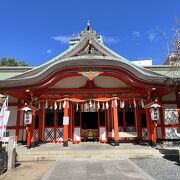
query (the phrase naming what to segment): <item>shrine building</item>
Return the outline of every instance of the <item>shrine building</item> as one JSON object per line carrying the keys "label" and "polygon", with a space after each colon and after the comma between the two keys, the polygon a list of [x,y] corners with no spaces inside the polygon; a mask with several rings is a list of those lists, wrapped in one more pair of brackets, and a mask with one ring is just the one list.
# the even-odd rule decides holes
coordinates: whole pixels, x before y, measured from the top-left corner
{"label": "shrine building", "polygon": [[[180,121],[179,109],[180,107],[180,90],[179,85],[171,83],[180,77],[180,68],[172,69],[172,64],[156,65],[152,65],[151,60],[137,61],[129,61],[104,45],[103,40],[88,24],[87,28],[80,33],[79,37],[71,39],[69,49],[44,64],[37,67],[0,67],[0,94],[9,96],[9,103],[10,115],[8,123],[7,130],[9,136],[16,136],[18,142],[25,142],[28,144],[36,142],[42,142],[63,143],[64,146],[68,146],[68,142],[77,143],[90,141],[105,142],[112,142],[116,145],[125,142],[151,142],[156,143],[156,140],[176,140],[180,139],[180,134],[178,132]],[[28,110],[32,110],[32,122],[26,125],[25,116],[27,112],[22,109],[29,108]]]}

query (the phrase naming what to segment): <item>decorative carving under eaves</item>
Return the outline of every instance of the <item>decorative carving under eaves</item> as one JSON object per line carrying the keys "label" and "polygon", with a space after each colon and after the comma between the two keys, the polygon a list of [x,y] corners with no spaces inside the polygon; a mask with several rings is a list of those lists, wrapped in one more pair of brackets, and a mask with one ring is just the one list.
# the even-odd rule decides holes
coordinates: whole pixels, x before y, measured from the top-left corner
{"label": "decorative carving under eaves", "polygon": [[105,55],[96,49],[90,44],[88,44],[85,49],[84,49],[75,55],[81,56],[84,55],[96,55],[105,56]]}

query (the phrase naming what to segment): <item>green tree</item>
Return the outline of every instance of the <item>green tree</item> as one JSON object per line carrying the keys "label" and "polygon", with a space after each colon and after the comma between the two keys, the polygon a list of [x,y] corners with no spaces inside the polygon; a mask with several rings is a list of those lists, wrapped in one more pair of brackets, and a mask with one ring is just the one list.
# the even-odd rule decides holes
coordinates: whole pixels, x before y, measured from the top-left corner
{"label": "green tree", "polygon": [[8,58],[4,57],[0,59],[0,66],[28,66],[28,64],[24,61],[17,61],[13,58]]}
{"label": "green tree", "polygon": [[6,66],[8,61],[7,58],[3,57],[0,62],[0,66]]}
{"label": "green tree", "polygon": [[28,64],[24,61],[19,61],[18,64],[18,66],[28,66]]}
{"label": "green tree", "polygon": [[17,66],[18,64],[14,58],[9,58],[8,60],[8,64],[6,65],[11,66]]}

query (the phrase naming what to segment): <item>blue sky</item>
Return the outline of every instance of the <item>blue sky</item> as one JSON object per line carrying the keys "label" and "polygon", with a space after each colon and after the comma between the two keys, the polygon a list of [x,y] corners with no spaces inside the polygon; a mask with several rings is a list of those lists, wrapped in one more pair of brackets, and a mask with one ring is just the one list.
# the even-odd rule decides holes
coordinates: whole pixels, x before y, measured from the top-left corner
{"label": "blue sky", "polygon": [[46,62],[62,52],[68,48],[68,40],[73,34],[77,34],[86,27],[87,20],[91,20],[91,27],[99,34],[103,35],[105,45],[129,60],[136,60],[149,58],[153,58],[153,64],[162,64],[168,53],[167,42],[160,36],[162,31],[166,33],[165,38],[169,42],[172,37],[172,28],[175,27],[177,17],[180,17],[180,0],[95,0],[86,1],[84,0],[0,0],[0,57],[13,57],[18,60],[25,60],[28,64],[36,66]]}

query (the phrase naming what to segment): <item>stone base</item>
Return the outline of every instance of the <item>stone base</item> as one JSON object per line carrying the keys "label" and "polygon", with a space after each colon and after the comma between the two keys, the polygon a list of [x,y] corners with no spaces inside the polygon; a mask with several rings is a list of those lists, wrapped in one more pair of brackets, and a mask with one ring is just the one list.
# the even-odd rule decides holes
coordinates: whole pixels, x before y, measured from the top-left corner
{"label": "stone base", "polygon": [[119,141],[115,141],[114,144],[114,146],[119,146]]}
{"label": "stone base", "polygon": [[151,147],[156,147],[156,143],[152,142],[154,141],[149,140],[148,143]]}
{"label": "stone base", "polygon": [[68,147],[68,141],[64,141],[63,143],[63,147]]}

